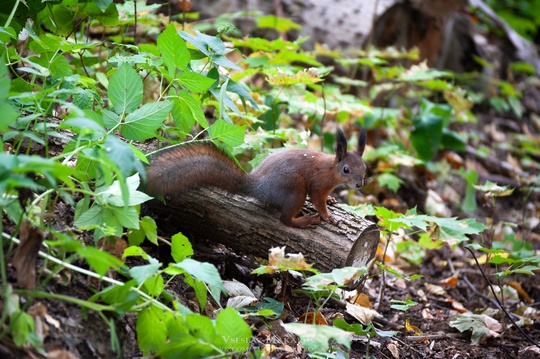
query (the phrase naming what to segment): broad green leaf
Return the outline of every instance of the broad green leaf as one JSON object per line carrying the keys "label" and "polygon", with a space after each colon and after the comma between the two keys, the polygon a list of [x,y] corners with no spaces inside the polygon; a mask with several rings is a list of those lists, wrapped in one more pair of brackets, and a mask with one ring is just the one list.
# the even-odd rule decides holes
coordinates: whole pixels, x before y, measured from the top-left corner
{"label": "broad green leaf", "polygon": [[355,280],[359,278],[363,275],[367,273],[367,268],[344,267],[335,269],[330,273],[323,273],[314,275],[306,279],[305,285],[314,287],[319,288],[325,288],[330,285],[343,286],[350,283]]}
{"label": "broad green leaf", "polygon": [[105,11],[109,6],[112,2],[112,0],[94,0],[93,2],[101,11]]}
{"label": "broad green leaf", "polygon": [[[137,149],[121,140],[117,137],[111,134],[109,134],[106,139],[104,145],[106,155],[120,170],[123,176],[128,176],[134,172],[144,174],[144,168],[140,160],[136,155]],[[137,198],[140,198],[139,193],[132,194]],[[137,189],[136,187],[130,189],[133,191]]]}
{"label": "broad green leaf", "polygon": [[[486,316],[482,314],[477,314],[465,313],[460,315],[456,318],[449,322],[449,326],[454,328],[462,332],[469,330],[473,331],[472,332],[471,339],[472,344],[477,345],[489,335],[491,331],[486,324],[486,320],[495,321],[495,320]],[[497,323],[499,327],[501,325]]]}
{"label": "broad green leaf", "polygon": [[[115,26],[119,24],[119,13],[115,3],[110,3],[108,7],[104,11],[99,7],[91,3],[85,5],[84,9],[88,16],[95,19],[99,21],[106,26]],[[106,4],[102,4],[103,6]]]}
{"label": "broad green leaf", "polygon": [[197,93],[203,92],[209,89],[213,84],[215,80],[199,74],[194,72],[183,72],[177,76],[178,81],[185,87],[190,91]]}
{"label": "broad green leaf", "polygon": [[221,348],[232,350],[241,353],[245,352],[249,347],[252,334],[249,326],[240,315],[238,312],[231,308],[226,308],[218,313],[216,317],[215,330],[216,328],[216,344]]}
{"label": "broad green leaf", "polygon": [[21,347],[29,342],[30,338],[29,337],[34,331],[34,318],[30,315],[24,312],[20,311],[13,314],[10,319],[9,323],[9,327],[13,342],[18,346]]}
{"label": "broad green leaf", "polygon": [[75,221],[74,225],[82,229],[87,229],[94,228],[99,225],[103,223],[103,215],[101,206],[96,205],[85,211],[81,213]]}
{"label": "broad green leaf", "polygon": [[289,19],[285,18],[277,17],[273,15],[264,15],[266,16],[261,16],[257,18],[257,27],[262,28],[273,29],[279,32],[287,32],[291,30],[299,30],[303,27]]}
{"label": "broad green leaf", "polygon": [[233,63],[224,55],[231,51],[228,50],[223,42],[219,37],[206,35],[198,32],[194,35],[183,31],[178,32],[182,38],[196,47],[201,52],[212,60],[216,64],[228,68],[241,71],[243,70],[242,68]]}
{"label": "broad green leaf", "polygon": [[180,313],[176,312],[172,313],[167,311],[165,314],[165,321],[166,323],[168,336],[171,342],[175,342],[181,340],[185,335],[189,333],[189,328],[186,326],[184,318]]}
{"label": "broad green leaf", "polygon": [[475,187],[474,187],[478,180],[478,173],[474,169],[470,169],[466,171],[462,169],[459,173],[466,180],[467,186],[466,184],[465,196],[462,203],[461,209],[464,211],[473,213],[477,208],[476,195]]}
{"label": "broad green leaf", "polygon": [[3,116],[0,116],[0,132],[5,132],[9,130],[9,126],[14,123],[19,115],[19,113],[10,103],[6,101],[10,90],[11,84],[10,78],[3,57],[0,60],[0,112]]}
{"label": "broad green leaf", "polygon": [[224,120],[220,119],[207,129],[211,139],[221,141],[231,147],[239,146],[244,143],[245,126],[240,126],[228,123]]}
{"label": "broad green leaf", "polygon": [[394,192],[396,192],[404,181],[398,177],[393,174],[389,173],[382,173],[376,177],[378,182],[380,186],[385,186]]}
{"label": "broad green leaf", "polygon": [[175,78],[176,69],[185,69],[191,58],[184,40],[179,35],[173,23],[170,23],[168,27],[157,37],[157,46],[161,52],[164,64],[167,66],[168,72],[171,78]]}
{"label": "broad green leaf", "polygon": [[148,240],[152,243],[156,245],[158,245],[157,233],[157,227],[156,223],[153,218],[146,216],[141,219],[140,224],[141,229],[143,229],[145,235]]}
{"label": "broad green leaf", "polygon": [[171,112],[175,125],[184,133],[189,133],[196,121],[203,128],[208,128],[208,123],[201,106],[200,102],[193,96],[184,90],[180,90],[177,98],[173,100],[173,108]]}
{"label": "broad green leaf", "polygon": [[87,246],[79,250],[78,254],[85,259],[95,272],[102,276],[106,274],[109,269],[117,270],[123,266],[123,263],[119,259],[107,252],[103,251],[91,246]]}
{"label": "broad green leaf", "polygon": [[155,275],[158,271],[162,264],[157,260],[149,256],[148,257],[149,264],[145,265],[136,266],[129,269],[129,273],[136,281],[139,286],[143,283],[149,278]]}
{"label": "broad green leaf", "polygon": [[150,356],[151,353],[155,353],[165,345],[167,338],[167,328],[165,322],[165,316],[163,310],[160,309],[152,305],[148,306],[140,312],[139,312],[136,325],[137,339],[140,348],[143,352],[143,356]]}
{"label": "broad green leaf", "polygon": [[125,249],[122,257],[123,259],[130,256],[139,256],[146,260],[148,259],[148,255],[144,250],[144,249],[137,245],[131,245],[131,246]]}
{"label": "broad green leaf", "polygon": [[103,110],[102,112],[103,122],[108,129],[112,129],[114,128],[121,123],[121,119],[120,116],[113,112],[108,110]]}
{"label": "broad green leaf", "polygon": [[[349,324],[343,319],[339,318],[335,320],[334,319],[333,325],[338,328],[348,331],[360,336],[365,336],[374,337],[376,334],[375,330],[372,325],[368,325],[365,329],[362,324]],[[397,330],[395,333],[398,334]]]}
{"label": "broad green leaf", "polygon": [[203,342],[210,344],[213,344],[216,336],[216,332],[214,326],[212,322],[208,317],[197,314],[190,314],[186,316],[186,323],[190,330],[190,333],[198,338]]}
{"label": "broad green leaf", "polygon": [[467,143],[458,133],[450,130],[446,128],[443,128],[442,133],[441,139],[441,143],[442,147],[453,150],[458,151],[465,151]]}
{"label": "broad green leaf", "polygon": [[145,280],[142,287],[144,288],[145,292],[153,296],[153,297],[157,297],[163,292],[164,288],[164,281],[162,276],[158,274],[157,274]]}
{"label": "broad green leaf", "polygon": [[178,263],[172,265],[183,270],[193,277],[209,285],[212,295],[215,299],[219,300],[219,292],[225,292],[225,289],[219,273],[214,265],[209,263],[204,262],[200,262],[189,258],[187,258],[182,261]]}
{"label": "broad green leaf", "polygon": [[426,116],[420,116],[414,119],[413,118],[414,130],[411,134],[411,141],[421,159],[427,161],[432,159],[436,154],[439,149],[442,135],[443,123],[442,117],[430,114]]}
{"label": "broad green leaf", "polygon": [[438,219],[433,221],[440,226],[439,237],[443,240],[450,241],[453,245],[455,242],[459,243],[470,239],[465,235],[470,234],[479,234],[488,228],[485,225],[479,222],[472,218],[470,218],[459,220],[455,218],[436,218]]}
{"label": "broad green leaf", "polygon": [[143,141],[155,136],[155,131],[160,127],[172,108],[173,104],[170,102],[155,102],[153,103],[149,103],[144,105],[140,108],[131,113],[125,118],[125,122],[121,130],[122,135],[128,139]]}
{"label": "broad green leaf", "polygon": [[198,300],[200,311],[203,311],[206,305],[208,300],[207,289],[205,283],[192,277],[188,275],[183,277],[185,278],[184,279],[185,283],[192,287],[195,292],[197,300]]}
{"label": "broad green leaf", "polygon": [[111,77],[109,81],[108,94],[109,100],[113,106],[113,111],[120,115],[133,112],[138,108],[142,101],[143,95],[143,84],[142,79],[134,69],[128,63],[123,63]]}
{"label": "broad green leaf", "polygon": [[111,224],[116,222],[123,227],[128,228],[139,229],[139,215],[135,207],[116,207],[112,206],[107,208],[108,212],[108,216],[105,216],[104,218],[106,225],[110,220]]}
{"label": "broad green leaf", "polygon": [[313,325],[297,323],[288,323],[282,325],[287,331],[296,335],[299,337],[302,345],[309,352],[314,352],[327,351],[329,348],[328,344],[329,340],[334,340],[338,343],[341,344],[350,349],[351,345],[351,335],[350,333],[339,328],[321,325]]}
{"label": "broad green leaf", "polygon": [[135,172],[135,174],[127,178],[125,182],[127,186],[129,194],[129,201],[125,203],[119,180],[114,181],[112,185],[104,188],[99,188],[95,191],[97,199],[103,204],[109,204],[117,207],[134,206],[145,202],[153,198],[137,190],[140,184],[139,174]]}
{"label": "broad green leaf", "polygon": [[193,249],[190,242],[189,242],[188,238],[181,233],[178,233],[172,236],[171,243],[171,255],[175,262],[180,262],[186,258],[191,257],[194,253]]}

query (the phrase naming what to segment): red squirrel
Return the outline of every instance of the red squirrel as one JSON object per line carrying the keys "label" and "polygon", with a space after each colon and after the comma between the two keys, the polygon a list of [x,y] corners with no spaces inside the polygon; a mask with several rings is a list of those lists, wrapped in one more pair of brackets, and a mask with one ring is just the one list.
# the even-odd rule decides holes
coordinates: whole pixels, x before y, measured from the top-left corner
{"label": "red squirrel", "polygon": [[338,185],[346,184],[353,188],[360,188],[365,184],[366,166],[362,159],[366,141],[365,130],[360,134],[357,150],[353,152],[347,151],[347,139],[338,127],[336,137],[335,155],[304,149],[289,149],[275,152],[267,157],[248,175],[225,153],[210,142],[200,142],[177,147],[167,151],[153,159],[147,171],[147,190],[152,196],[161,195],[171,197],[176,197],[194,188],[203,187],[220,188],[230,193],[247,195],[255,198],[264,204],[280,211],[280,220],[286,225],[299,228],[304,228],[321,223],[318,214],[297,217],[308,195],[321,217],[330,222],[336,221],[328,211],[327,201],[332,190]]}

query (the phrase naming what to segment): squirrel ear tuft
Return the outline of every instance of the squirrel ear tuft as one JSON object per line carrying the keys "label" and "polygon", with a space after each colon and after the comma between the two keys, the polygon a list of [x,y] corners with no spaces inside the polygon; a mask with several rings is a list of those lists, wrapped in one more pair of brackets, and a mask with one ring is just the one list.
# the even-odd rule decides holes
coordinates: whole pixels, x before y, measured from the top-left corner
{"label": "squirrel ear tuft", "polygon": [[338,126],[336,133],[336,159],[338,162],[340,161],[346,156],[347,152],[347,140],[344,134],[340,128]]}
{"label": "squirrel ear tuft", "polygon": [[366,129],[362,129],[360,134],[358,142],[357,152],[361,157],[363,154],[365,149],[367,133],[366,135]]}

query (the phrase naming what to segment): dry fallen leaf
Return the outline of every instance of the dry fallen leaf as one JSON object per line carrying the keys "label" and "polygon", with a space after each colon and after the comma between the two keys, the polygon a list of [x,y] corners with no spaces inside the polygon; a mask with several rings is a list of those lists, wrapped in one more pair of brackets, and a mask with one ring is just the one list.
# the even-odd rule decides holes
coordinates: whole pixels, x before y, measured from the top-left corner
{"label": "dry fallen leaf", "polygon": [[426,282],[424,285],[429,294],[440,296],[444,296],[447,294],[443,287],[436,285],[431,284]]}
{"label": "dry fallen leaf", "polygon": [[444,279],[439,282],[443,285],[449,286],[452,288],[456,288],[457,284],[458,274],[458,272],[455,272],[452,276]]}
{"label": "dry fallen leaf", "polygon": [[373,306],[368,296],[364,293],[359,293],[358,296],[356,296],[354,303],[366,308],[370,308],[370,310]]}
{"label": "dry fallen leaf", "polygon": [[17,271],[17,284],[20,288],[31,289],[35,289],[35,282],[36,272],[35,265],[36,259],[44,239],[43,231],[33,228],[29,222],[26,221],[22,223],[20,231],[20,243],[15,252],[12,262],[13,265]]}
{"label": "dry fallen leaf", "polygon": [[310,324],[323,325],[328,325],[328,323],[324,316],[319,312],[309,312],[301,315],[299,319],[299,322]]}
{"label": "dry fallen leaf", "polygon": [[364,325],[368,325],[372,322],[373,318],[379,315],[377,311],[357,305],[348,303],[346,305],[347,314],[348,313]]}

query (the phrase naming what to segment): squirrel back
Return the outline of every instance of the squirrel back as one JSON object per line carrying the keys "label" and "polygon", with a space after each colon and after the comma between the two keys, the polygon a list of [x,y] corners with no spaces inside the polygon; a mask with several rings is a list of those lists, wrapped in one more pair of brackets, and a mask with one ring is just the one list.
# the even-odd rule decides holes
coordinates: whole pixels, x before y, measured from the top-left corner
{"label": "squirrel back", "polygon": [[249,176],[244,173],[229,156],[211,143],[198,143],[181,146],[167,151],[153,159],[147,171],[147,189],[150,194],[176,197],[194,188],[203,187],[215,187],[234,194],[244,194],[255,198],[264,204],[280,211],[280,220],[287,225],[300,228],[304,228],[320,223],[319,215],[297,217],[308,195],[322,218],[328,221],[335,222],[334,218],[328,213],[327,204],[331,191],[339,185],[346,184],[353,188],[361,188],[365,181],[366,167],[362,159],[366,140],[365,131],[361,134],[356,152],[347,152],[347,139],[338,127],[336,138],[336,154],[332,155],[310,150],[290,149],[276,152],[265,158]]}

